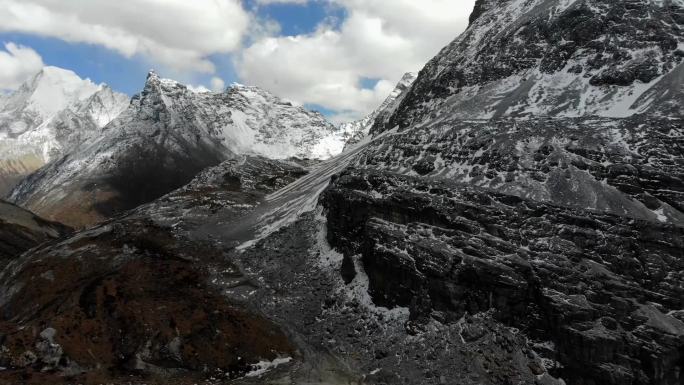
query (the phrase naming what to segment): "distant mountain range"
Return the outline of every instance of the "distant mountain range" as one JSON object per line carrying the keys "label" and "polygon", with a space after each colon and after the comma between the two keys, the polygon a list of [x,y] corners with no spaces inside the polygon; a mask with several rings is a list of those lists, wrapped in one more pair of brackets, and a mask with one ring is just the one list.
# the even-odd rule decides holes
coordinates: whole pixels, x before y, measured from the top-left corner
{"label": "distant mountain range", "polygon": [[[199,172],[239,154],[257,155],[272,159],[327,159],[341,152],[348,138],[342,130],[332,125],[321,115],[280,99],[258,88],[234,84],[222,93],[196,92],[175,81],[161,78],[154,71],[149,74],[143,91],[134,97],[126,108],[119,112],[123,99],[106,88],[82,101],[76,96],[87,95],[91,85],[86,81],[78,82],[72,78],[49,81],[49,92],[61,92],[77,100],[73,106],[64,110],[61,106],[39,104],[32,100],[44,101],[45,86],[41,86],[48,74],[53,78],[67,73],[49,68],[11,97],[10,101],[28,95],[23,112],[34,119],[22,129],[21,144],[15,146],[21,156],[43,150],[39,165],[44,167],[20,183],[8,198],[44,216],[78,227],[95,223],[114,214],[157,198],[187,183]],[[101,102],[109,94],[107,101],[117,101],[114,105]],[[44,144],[34,138],[41,135],[46,137]],[[13,139],[9,138],[0,142],[10,146]],[[60,111],[55,115],[49,115],[49,111]]]}

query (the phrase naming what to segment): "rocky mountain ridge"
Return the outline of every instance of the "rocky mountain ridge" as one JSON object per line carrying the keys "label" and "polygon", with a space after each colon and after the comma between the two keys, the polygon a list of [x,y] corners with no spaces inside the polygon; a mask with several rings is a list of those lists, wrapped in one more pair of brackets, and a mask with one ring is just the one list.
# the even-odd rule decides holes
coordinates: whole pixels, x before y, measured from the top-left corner
{"label": "rocky mountain ridge", "polygon": [[450,111],[450,116],[465,119],[560,117],[602,116],[619,118],[647,112],[665,116],[682,114],[681,104],[674,102],[683,95],[682,62],[684,55],[684,36],[680,27],[682,23],[682,4],[676,0],[652,1],[633,1],[479,0],[469,28],[428,63],[394,115],[376,125],[372,132],[378,132],[399,126],[403,128],[415,125],[441,111]]}
{"label": "rocky mountain ridge", "polygon": [[221,93],[196,92],[177,82],[159,77],[156,73],[151,72],[141,93],[133,98],[129,107],[102,130],[102,134],[84,143],[62,158],[48,165],[26,179],[12,191],[10,199],[42,215],[78,227],[91,224],[120,212],[150,201],[186,184],[203,169],[214,166],[238,154],[254,154],[279,159],[295,157],[325,159],[341,151],[345,141],[339,130],[326,121],[322,115],[291,104],[255,87],[236,85]]}
{"label": "rocky mountain ridge", "polygon": [[24,252],[43,243],[65,237],[72,234],[72,229],[57,223],[47,221],[17,206],[4,201],[0,200],[0,261],[6,263],[16,258]]}

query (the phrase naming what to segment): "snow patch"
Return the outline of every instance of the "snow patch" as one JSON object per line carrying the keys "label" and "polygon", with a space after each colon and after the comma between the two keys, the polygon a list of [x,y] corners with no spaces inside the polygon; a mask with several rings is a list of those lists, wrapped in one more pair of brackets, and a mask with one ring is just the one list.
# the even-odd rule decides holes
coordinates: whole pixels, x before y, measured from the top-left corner
{"label": "snow patch", "polygon": [[668,222],[668,217],[665,215],[664,208],[662,208],[652,211],[656,214],[656,218],[659,222],[664,223]]}
{"label": "snow patch", "polygon": [[271,370],[276,368],[281,365],[283,365],[292,362],[292,357],[287,357],[283,358],[277,358],[272,361],[261,361],[251,366],[254,368],[244,376],[246,377],[259,377]]}

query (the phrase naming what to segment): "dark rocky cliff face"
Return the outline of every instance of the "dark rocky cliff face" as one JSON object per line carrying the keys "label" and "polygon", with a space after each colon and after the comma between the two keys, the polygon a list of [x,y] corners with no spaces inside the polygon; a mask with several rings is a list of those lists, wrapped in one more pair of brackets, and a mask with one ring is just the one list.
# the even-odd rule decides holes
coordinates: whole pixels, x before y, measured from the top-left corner
{"label": "dark rocky cliff face", "polygon": [[412,321],[419,325],[436,319],[446,323],[458,323],[461,317],[490,311],[500,323],[520,329],[546,358],[546,369],[570,384],[683,384],[684,376],[684,323],[682,282],[684,278],[684,140],[681,105],[683,98],[681,77],[683,8],[679,1],[477,1],[469,29],[428,64],[394,113],[373,127],[376,138],[346,171],[337,176],[322,196],[328,219],[328,241],[346,255],[341,274],[351,283],[356,274],[367,274],[372,301],[385,307],[409,307]]}
{"label": "dark rocky cliff face", "polygon": [[683,266],[684,228],[607,214],[571,209],[450,182],[363,169],[350,169],[341,175],[323,198],[328,211],[329,241],[348,255],[362,255],[363,267],[370,280],[370,292],[375,303],[388,307],[409,306],[414,320],[436,316],[454,323],[466,314],[477,314],[494,308],[497,320],[519,328],[534,340],[550,342],[554,348],[547,357],[563,364],[553,372],[571,383],[640,383],[679,384],[684,341],[684,314],[679,313],[684,295],[681,285]]}
{"label": "dark rocky cliff face", "polygon": [[469,24],[471,24],[477,20],[480,16],[493,6],[497,5],[496,4],[496,0],[477,0],[475,3],[474,8],[469,18]]}

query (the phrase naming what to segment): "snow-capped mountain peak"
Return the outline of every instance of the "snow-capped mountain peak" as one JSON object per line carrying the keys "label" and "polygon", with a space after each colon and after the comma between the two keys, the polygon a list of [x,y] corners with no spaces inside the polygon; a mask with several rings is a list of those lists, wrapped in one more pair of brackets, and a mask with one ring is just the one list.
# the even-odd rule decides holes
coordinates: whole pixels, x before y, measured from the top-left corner
{"label": "snow-capped mountain peak", "polygon": [[143,92],[149,92],[154,89],[158,90],[162,87],[169,88],[173,88],[178,87],[187,88],[186,86],[172,79],[163,78],[154,70],[150,70],[147,75],[144,90]]}
{"label": "snow-capped mountain peak", "polygon": [[[327,159],[342,152],[344,139],[339,130],[321,115],[281,99],[257,87],[233,85],[224,92],[196,92],[192,88],[173,80],[160,77],[156,72],[150,72],[142,91],[133,97],[128,108],[102,130],[101,134],[77,147],[59,162],[52,163],[17,186],[10,198],[50,218],[56,218],[76,226],[94,223],[111,215],[157,198],[185,184],[205,168],[214,166],[239,154],[263,156],[272,159],[302,158],[311,159]],[[92,198],[87,205],[82,202],[84,195]]]}
{"label": "snow-capped mountain peak", "polygon": [[56,67],[45,67],[17,90],[0,100],[0,194],[7,192],[19,179],[40,167],[66,153],[111,121],[123,111],[128,104],[127,96],[115,92],[105,84],[96,85],[90,79],[81,79],[74,72]]}
{"label": "snow-capped mountain peak", "polygon": [[327,159],[340,153],[344,145],[344,138],[337,134],[341,131],[327,121],[319,112],[311,111],[284,100],[258,87],[233,84],[226,92],[231,110],[232,127],[227,127],[224,131],[227,142],[234,146],[233,150],[237,153],[248,153],[265,156],[274,159],[295,158]]}
{"label": "snow-capped mountain peak", "polygon": [[50,66],[47,66],[26,83],[21,86],[19,90],[10,97],[5,105],[5,110],[15,108],[23,108],[36,114],[38,118],[46,119],[76,102],[85,100],[102,89],[104,85],[97,85],[88,79],[82,79],[72,71]]}
{"label": "snow-capped mountain peak", "polygon": [[118,93],[113,90],[107,85],[102,85],[99,91],[87,98],[75,104],[73,110],[77,115],[89,116],[98,127],[104,127],[128,107],[129,100],[125,95]]}

